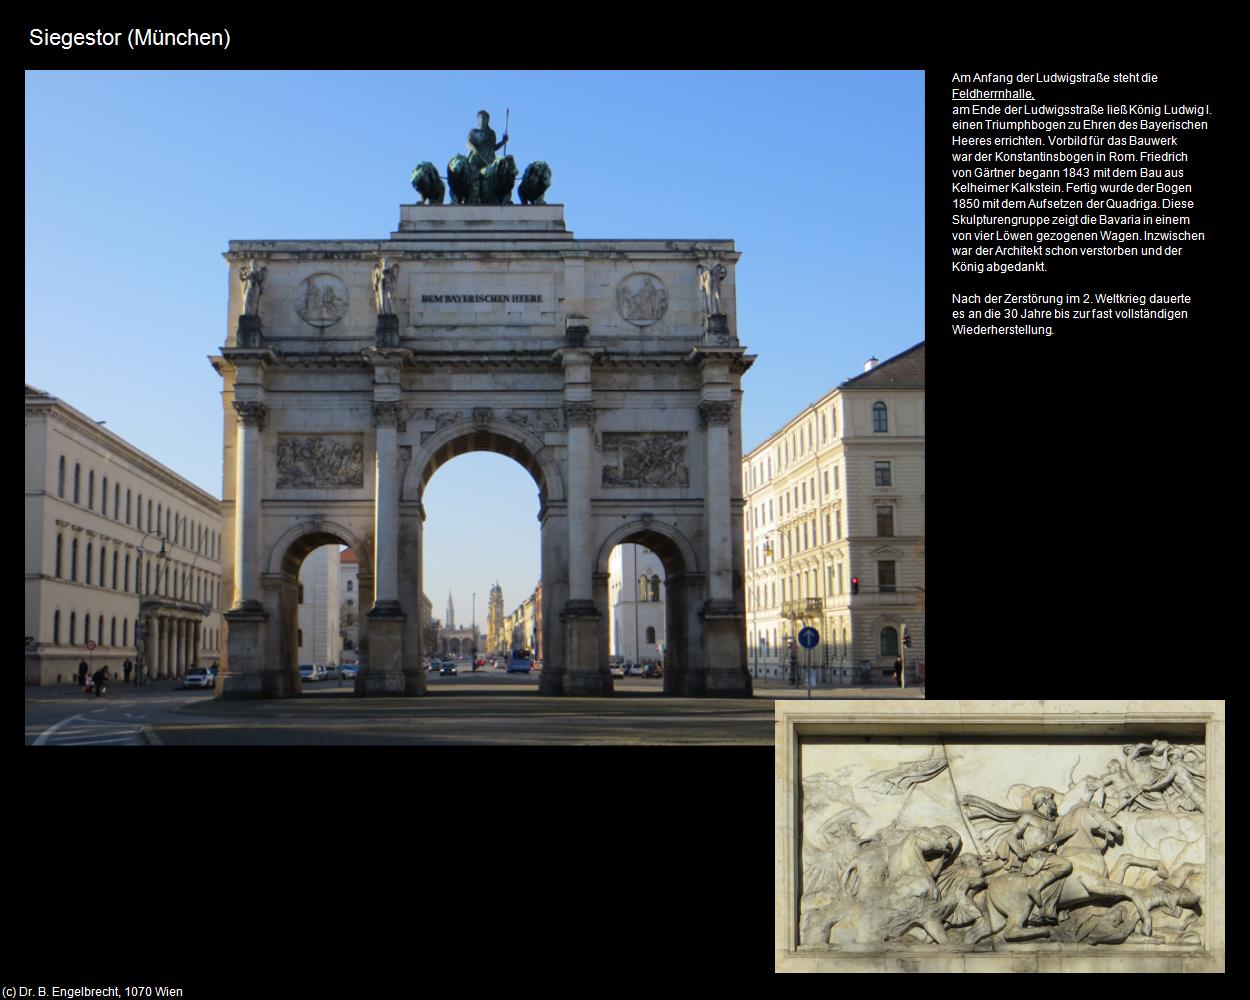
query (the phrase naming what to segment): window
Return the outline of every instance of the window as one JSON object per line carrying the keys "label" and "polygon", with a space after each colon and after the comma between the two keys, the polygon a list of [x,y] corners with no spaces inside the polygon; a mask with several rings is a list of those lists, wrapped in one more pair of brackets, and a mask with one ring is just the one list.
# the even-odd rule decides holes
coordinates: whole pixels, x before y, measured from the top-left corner
{"label": "window", "polygon": [[112,567],[112,589],[118,589],[119,553],[115,550],[113,554]]}
{"label": "window", "polygon": [[827,543],[832,540],[831,520],[831,515],[826,512],[824,526],[825,542]]}
{"label": "window", "polygon": [[898,656],[899,652],[898,643],[898,635],[897,630],[888,626],[882,629],[880,636],[880,656]]}
{"label": "window", "polygon": [[801,489],[802,503],[806,503],[806,498],[807,494],[806,483],[801,485]]}
{"label": "window", "polygon": [[[301,583],[299,584],[298,601],[299,604],[303,604],[305,599],[304,596],[304,585]],[[300,643],[302,646],[302,639]]]}
{"label": "window", "polygon": [[828,430],[826,418],[826,414],[822,413],[821,416],[821,433],[822,443],[828,441]]}
{"label": "window", "polygon": [[151,564],[149,561],[144,568],[145,571],[144,576],[144,593],[151,593]]}
{"label": "window", "polygon": [[840,510],[834,512],[834,526],[835,532],[834,536],[837,541],[841,536],[841,523]]}
{"label": "window", "polygon": [[115,617],[111,619],[110,628],[110,646],[116,647],[117,643],[116,626],[117,622]]}
{"label": "window", "polygon": [[80,503],[80,463],[75,464],[74,478],[73,501],[76,505]]}
{"label": "window", "polygon": [[891,469],[891,463],[888,461],[878,461],[874,463],[875,475],[875,486],[888,486],[892,485]]}
{"label": "window", "polygon": [[[146,530],[151,531],[153,522],[152,511],[152,501],[149,497],[147,504],[147,526]],[[140,494],[140,507],[142,507],[142,498]]]}
{"label": "window", "polygon": [[58,467],[58,496],[63,499],[65,495],[66,463],[64,456],[60,456]]}
{"label": "window", "polygon": [[833,486],[835,494],[840,489],[839,480],[839,468],[835,465],[833,469]]}
{"label": "window", "polygon": [[91,584],[92,574],[93,550],[92,543],[87,543],[86,549],[85,570],[85,581],[88,585]]}
{"label": "window", "polygon": [[830,487],[829,472],[825,471],[823,475],[823,480],[824,492],[827,497],[830,493]]}
{"label": "window", "polygon": [[346,584],[346,589],[348,593],[353,592],[354,586],[354,581],[349,579]]}
{"label": "window", "polygon": [[837,593],[843,593],[843,566],[841,562],[836,564],[837,588]]}
{"label": "window", "polygon": [[887,408],[885,403],[879,401],[873,404],[873,428],[875,433],[883,433],[888,431],[888,421]]}
{"label": "window", "polygon": [[659,589],[660,585],[660,578],[656,575],[652,575],[649,582],[650,598],[651,602],[660,602],[660,597]]}
{"label": "window", "polygon": [[104,645],[104,624],[103,615],[101,615],[98,620],[97,631],[97,645],[100,646]]}
{"label": "window", "polygon": [[76,612],[71,612],[69,620],[69,645],[76,645]]}
{"label": "window", "polygon": [[90,469],[88,479],[88,509],[94,509],[94,471]]}
{"label": "window", "polygon": [[59,609],[54,612],[53,627],[53,645],[60,645],[61,613]]}
{"label": "window", "polygon": [[98,584],[102,587],[106,586],[106,558],[107,554],[103,544],[100,549]]}
{"label": "window", "polygon": [[130,557],[128,553],[125,557],[124,566],[123,585],[123,589],[125,592],[129,592],[130,584]]}
{"label": "window", "polygon": [[62,578],[63,537],[59,532],[56,538],[55,559],[55,578]]}
{"label": "window", "polygon": [[91,617],[89,613],[84,616],[84,643],[90,641],[91,637]]}
{"label": "window", "polygon": [[304,644],[302,629],[297,629],[297,643],[301,648]]}
{"label": "window", "polygon": [[132,518],[132,491],[128,488],[126,496],[126,524],[130,526]]}
{"label": "window", "polygon": [[646,630],[646,636],[645,641],[649,644],[655,644],[656,640],[656,632],[654,627],[648,627]]}
{"label": "window", "polygon": [[881,537],[892,537],[894,534],[894,507],[886,505],[876,507],[877,535]]}
{"label": "window", "polygon": [[128,620],[123,619],[123,626],[122,645],[124,647],[129,645],[128,628]]}
{"label": "window", "polygon": [[893,561],[878,561],[878,580],[879,592],[884,593],[893,593],[896,589],[896,563]]}
{"label": "window", "polygon": [[115,484],[114,493],[114,499],[113,518],[120,521],[121,517],[120,496],[120,484]]}
{"label": "window", "polygon": [[102,480],[101,501],[101,512],[104,516],[108,516],[108,480],[106,475]]}

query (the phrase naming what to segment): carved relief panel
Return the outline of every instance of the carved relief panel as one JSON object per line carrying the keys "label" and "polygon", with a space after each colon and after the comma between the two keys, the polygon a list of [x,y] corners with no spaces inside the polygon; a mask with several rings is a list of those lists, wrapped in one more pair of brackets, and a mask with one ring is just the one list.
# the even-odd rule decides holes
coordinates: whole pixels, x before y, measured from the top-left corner
{"label": "carved relief panel", "polygon": [[359,434],[327,434],[313,435],[279,434],[277,444],[278,488],[307,488],[362,487],[364,465],[363,437]]}
{"label": "carved relief panel", "polygon": [[689,471],[687,463],[687,432],[643,432],[639,433],[609,432],[602,435],[601,447],[605,454],[614,454],[615,461],[604,465],[602,471],[602,484],[607,486],[660,487],[689,486]]}

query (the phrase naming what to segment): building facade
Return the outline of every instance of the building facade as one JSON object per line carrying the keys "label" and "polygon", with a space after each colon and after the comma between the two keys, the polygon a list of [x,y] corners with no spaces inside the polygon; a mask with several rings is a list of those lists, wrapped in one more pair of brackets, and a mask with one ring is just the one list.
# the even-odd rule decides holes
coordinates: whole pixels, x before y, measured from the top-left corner
{"label": "building facade", "polygon": [[658,556],[646,547],[631,543],[618,546],[613,550],[609,562],[609,597],[611,609],[611,628],[610,641],[611,655],[635,663],[662,662],[665,641],[664,630],[666,613],[664,568]]}
{"label": "building facade", "polygon": [[305,557],[299,571],[299,663],[334,664],[340,662],[341,645],[340,634],[341,611],[339,573],[340,559],[339,546],[332,545],[319,547]]}
{"label": "building facade", "polygon": [[358,575],[359,559],[351,548],[344,548],[339,555],[339,603],[341,652],[338,658],[341,663],[358,663],[359,635],[359,596]]}
{"label": "building facade", "polygon": [[[923,677],[925,654],[925,504],[924,467],[925,418],[925,344],[920,344],[882,363],[869,362],[864,373],[846,381],[795,416],[743,459],[748,656],[753,676],[789,677],[798,630],[809,624],[820,632],[820,644],[810,652],[820,683],[851,684],[888,679],[897,657],[904,653],[909,683]],[[797,648],[794,660],[800,668],[808,662],[807,651]]]}
{"label": "building facade", "polygon": [[146,679],[182,676],[191,664],[208,665],[222,657],[221,518],[219,501],[60,399],[27,385],[25,389],[25,684],[30,685],[69,683],[84,659],[92,671],[105,664],[122,679],[124,661],[143,662]]}
{"label": "building facade", "polygon": [[498,582],[491,589],[489,598],[487,628],[487,642],[486,651],[490,654],[497,654],[507,651],[507,645],[503,625],[504,618],[502,589]]}

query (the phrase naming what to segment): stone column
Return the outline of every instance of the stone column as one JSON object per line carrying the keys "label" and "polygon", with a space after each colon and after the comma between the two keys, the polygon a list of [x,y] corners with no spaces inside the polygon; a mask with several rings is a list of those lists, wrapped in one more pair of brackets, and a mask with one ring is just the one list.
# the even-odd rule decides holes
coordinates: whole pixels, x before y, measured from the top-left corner
{"label": "stone column", "polygon": [[171,677],[181,677],[183,666],[183,622],[179,618],[174,618],[171,623],[173,636],[173,645],[171,661]]}
{"label": "stone column", "polygon": [[158,638],[157,673],[157,679],[163,679],[167,676],[168,642],[167,619],[162,616],[157,618]]}
{"label": "stone column", "polygon": [[233,405],[238,417],[236,436],[236,478],[234,560],[234,598],[232,611],[261,611],[259,553],[260,537],[260,473],[261,435],[267,415],[265,403],[236,401]]}
{"label": "stone column", "polygon": [[202,629],[202,622],[198,620],[194,622],[193,629],[191,658],[193,663],[200,665]]}
{"label": "stone column", "polygon": [[358,695],[404,695],[406,686],[403,668],[403,633],[406,617],[399,599],[398,559],[399,537],[399,459],[397,437],[402,421],[402,405],[398,398],[398,369],[386,367],[375,370],[375,397],[373,412],[376,435],[375,458],[374,589],[374,604],[368,613],[370,641],[367,662],[358,675],[355,690]]}
{"label": "stone column", "polygon": [[563,694],[596,695],[612,693],[612,680],[605,659],[601,660],[598,632],[601,613],[595,605],[592,574],[595,555],[592,549],[591,527],[592,461],[594,408],[591,399],[590,351],[566,349],[561,354],[565,370],[565,414],[567,450],[568,600],[560,614],[564,658],[561,689]]}
{"label": "stone column", "polygon": [[704,677],[689,672],[685,681],[688,693],[713,696],[750,696],[753,690],[746,660],[743,595],[734,580],[735,532],[741,533],[741,516],[735,521],[731,500],[735,481],[740,479],[740,470],[732,455],[731,428],[739,418],[733,402],[729,360],[713,355],[702,361],[703,383],[699,413],[704,432],[706,489],[705,494],[705,515],[708,572],[706,582],[706,599],[700,614],[704,656]]}

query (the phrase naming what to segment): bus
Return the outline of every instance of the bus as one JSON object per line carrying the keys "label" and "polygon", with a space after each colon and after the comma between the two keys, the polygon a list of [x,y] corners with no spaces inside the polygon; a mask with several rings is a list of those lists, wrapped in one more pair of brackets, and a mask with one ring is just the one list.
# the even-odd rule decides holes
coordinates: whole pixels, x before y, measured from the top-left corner
{"label": "bus", "polygon": [[508,661],[507,673],[519,672],[530,673],[533,667],[533,660],[532,651],[527,648],[519,648],[511,650]]}

